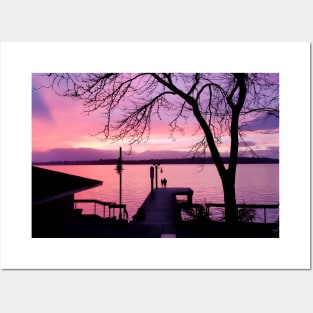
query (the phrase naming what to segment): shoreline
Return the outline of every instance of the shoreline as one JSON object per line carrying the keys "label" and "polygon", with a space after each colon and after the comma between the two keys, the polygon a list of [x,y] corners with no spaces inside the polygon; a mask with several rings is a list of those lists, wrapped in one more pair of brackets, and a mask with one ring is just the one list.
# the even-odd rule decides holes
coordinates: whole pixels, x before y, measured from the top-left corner
{"label": "shoreline", "polygon": [[[158,159],[136,160],[123,160],[123,164],[138,165],[155,164],[153,163],[168,164],[214,164],[212,158],[187,158],[185,159]],[[79,160],[75,161],[71,160],[58,161],[36,162],[32,162],[32,166],[57,165],[117,165],[117,159],[101,159],[99,160]],[[242,158],[238,158],[238,164],[279,164],[279,159],[267,158],[260,157],[258,158],[240,157]],[[223,157],[223,163],[227,164],[228,159]]]}

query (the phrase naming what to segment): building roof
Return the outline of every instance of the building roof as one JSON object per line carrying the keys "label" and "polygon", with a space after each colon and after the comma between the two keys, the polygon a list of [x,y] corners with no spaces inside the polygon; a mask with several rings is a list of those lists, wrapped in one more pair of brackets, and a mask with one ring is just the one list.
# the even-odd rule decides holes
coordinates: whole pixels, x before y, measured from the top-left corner
{"label": "building roof", "polygon": [[104,183],[101,181],[87,178],[55,171],[45,169],[38,167],[32,166],[32,205],[37,205],[60,198],[95,187],[101,186]]}

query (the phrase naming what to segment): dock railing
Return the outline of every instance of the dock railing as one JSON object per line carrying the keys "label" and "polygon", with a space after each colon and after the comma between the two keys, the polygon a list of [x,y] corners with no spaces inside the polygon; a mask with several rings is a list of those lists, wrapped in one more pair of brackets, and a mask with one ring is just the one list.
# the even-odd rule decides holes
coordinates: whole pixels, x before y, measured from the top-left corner
{"label": "dock railing", "polygon": [[[278,209],[279,209],[279,204],[252,204],[240,203],[242,204],[237,203],[237,208],[240,222],[255,222],[255,221],[258,217],[261,218],[260,216],[256,215],[256,210],[263,210],[263,223],[267,223],[268,221],[267,214],[267,210]],[[210,215],[210,209],[216,207],[220,207],[225,209],[225,204],[223,203],[206,203],[205,205],[208,216]]]}
{"label": "dock railing", "polygon": [[[94,215],[99,215],[104,218],[112,218],[117,216],[115,216],[116,212],[115,209],[119,209],[118,212],[119,212],[118,217],[119,219],[128,220],[128,213],[126,208],[126,204],[119,205],[114,202],[106,202],[94,199],[74,199],[74,209],[78,209],[77,207],[77,203],[93,203],[94,205],[93,211]],[[99,208],[99,204],[101,206],[102,210],[102,214],[97,214]]]}
{"label": "dock railing", "polygon": [[[242,204],[237,203],[238,217],[239,215],[239,222],[245,223],[250,222],[256,222],[258,220],[264,223],[268,223],[268,210],[279,210],[279,204],[252,204],[240,203]],[[223,220],[224,216],[225,208],[225,203],[205,203],[203,204],[193,203],[191,207],[187,205],[182,205],[182,210],[187,209],[185,212],[194,218],[203,218],[210,219],[213,214],[211,214],[213,209],[219,208],[224,209],[220,213],[220,219],[218,220]],[[279,218],[279,214],[277,214],[277,219],[274,221],[270,221],[277,223]],[[263,214],[257,214],[257,210],[263,211]],[[219,215],[214,212],[217,217]]]}

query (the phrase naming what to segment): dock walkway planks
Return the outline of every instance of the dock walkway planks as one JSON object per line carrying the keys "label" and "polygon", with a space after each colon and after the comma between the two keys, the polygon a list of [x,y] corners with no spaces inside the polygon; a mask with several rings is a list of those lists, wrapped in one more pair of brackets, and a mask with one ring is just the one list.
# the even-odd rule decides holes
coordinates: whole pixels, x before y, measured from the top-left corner
{"label": "dock walkway planks", "polygon": [[186,195],[192,203],[192,197],[193,191],[189,188],[160,188],[154,190],[153,193],[154,194],[150,193],[142,205],[145,213],[145,219],[134,223],[144,225],[150,225],[154,227],[154,228],[158,228],[161,234],[171,234],[175,233],[175,229],[180,217],[180,213],[177,209],[176,202],[176,195]]}

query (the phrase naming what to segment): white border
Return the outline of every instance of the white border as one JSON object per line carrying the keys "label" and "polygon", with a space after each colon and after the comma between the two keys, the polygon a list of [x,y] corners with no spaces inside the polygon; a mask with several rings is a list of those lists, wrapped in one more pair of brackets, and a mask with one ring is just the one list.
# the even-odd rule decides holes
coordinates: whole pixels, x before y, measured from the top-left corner
{"label": "white border", "polygon": [[[124,43],[1,43],[1,267],[5,269],[310,269],[310,174],[309,170],[310,158],[310,43]],[[82,72],[105,71],[136,72],[143,71],[220,72],[244,71],[253,72],[280,72],[280,239],[274,239],[86,239],[32,239],[30,230],[31,176],[31,72]]]}

